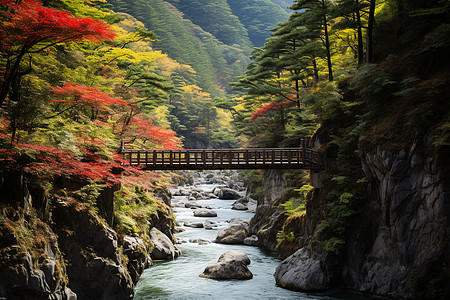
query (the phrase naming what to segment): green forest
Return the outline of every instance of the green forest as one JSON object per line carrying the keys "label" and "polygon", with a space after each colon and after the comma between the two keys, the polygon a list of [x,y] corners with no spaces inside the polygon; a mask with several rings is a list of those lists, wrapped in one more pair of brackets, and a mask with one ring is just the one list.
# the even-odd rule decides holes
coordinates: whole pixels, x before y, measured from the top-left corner
{"label": "green forest", "polygon": [[[70,235],[68,227],[50,228],[67,205],[77,212],[86,211],[95,226],[111,226],[119,235],[119,241],[126,235],[137,234],[151,246],[148,219],[170,218],[170,231],[174,226],[172,209],[157,196],[167,187],[173,174],[147,171],[125,165],[120,153],[122,143],[128,149],[279,148],[300,147],[300,139],[307,139],[320,152],[326,172],[323,181],[327,191],[320,195],[311,192],[308,171],[290,172],[286,179],[297,196],[282,204],[288,218],[278,236],[278,251],[284,255],[298,249],[301,242],[296,221],[303,220],[309,199],[322,196],[325,212],[314,231],[314,241],[337,257],[344,255],[351,232],[367,195],[367,180],[361,167],[361,157],[374,151],[402,151],[416,145],[424,155],[436,156],[446,175],[450,142],[449,52],[450,46],[450,0],[316,0],[275,1],[265,0],[165,0],[0,0],[0,270],[0,288],[16,285],[10,276],[17,273],[16,263],[27,253],[32,253],[34,264],[42,264],[43,246],[54,231],[63,236]],[[438,282],[413,286],[415,295],[434,290],[449,274],[445,266],[444,279],[428,270]],[[250,185],[262,184],[262,172],[247,170],[244,174]],[[103,208],[101,200],[108,191],[112,193],[112,209]],[[261,187],[256,193],[263,199]]]}

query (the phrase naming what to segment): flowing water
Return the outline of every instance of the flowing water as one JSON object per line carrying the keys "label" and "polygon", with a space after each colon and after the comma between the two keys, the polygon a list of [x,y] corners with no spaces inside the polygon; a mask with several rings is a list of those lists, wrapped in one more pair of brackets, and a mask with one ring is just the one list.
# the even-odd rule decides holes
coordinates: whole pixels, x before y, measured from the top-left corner
{"label": "flowing water", "polygon": [[[308,294],[286,290],[276,286],[273,274],[280,261],[275,254],[264,251],[257,247],[242,245],[230,245],[214,243],[215,238],[219,230],[228,226],[227,221],[233,218],[240,218],[248,221],[254,215],[245,211],[232,210],[231,206],[234,200],[221,200],[217,199],[197,200],[196,202],[203,206],[210,206],[219,216],[212,218],[204,218],[194,217],[192,209],[185,208],[180,204],[188,200],[183,196],[175,196],[171,199],[178,222],[185,230],[175,236],[183,243],[176,246],[182,250],[182,256],[173,261],[155,262],[153,266],[145,270],[135,290],[135,300],[151,299],[185,300],[234,299],[257,300],[270,299],[314,299],[321,300],[348,299],[357,300],[370,299],[342,290],[334,290],[327,293],[317,294]],[[206,266],[216,263],[221,254],[231,249],[244,251],[252,261],[249,267],[254,277],[250,280],[216,280],[199,277]],[[182,226],[183,222],[202,222],[206,220],[216,222],[218,226],[216,230],[207,230],[203,228],[191,228]],[[196,187],[208,191],[212,191],[215,185],[200,185]]]}

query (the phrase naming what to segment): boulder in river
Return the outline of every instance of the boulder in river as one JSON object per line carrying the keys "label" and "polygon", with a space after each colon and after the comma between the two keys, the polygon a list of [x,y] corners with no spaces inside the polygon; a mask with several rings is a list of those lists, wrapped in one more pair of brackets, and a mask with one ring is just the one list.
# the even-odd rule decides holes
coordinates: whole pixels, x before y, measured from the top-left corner
{"label": "boulder in river", "polygon": [[204,223],[204,228],[210,230],[211,230],[217,227],[217,224],[214,222],[207,220]]}
{"label": "boulder in river", "polygon": [[251,235],[253,236],[247,237],[243,240],[245,241],[243,241],[245,245],[254,246],[259,246],[259,240],[257,236],[255,235]]}
{"label": "boulder in river", "polygon": [[329,272],[323,268],[326,266],[325,257],[314,256],[310,255],[311,251],[305,248],[301,248],[282,262],[277,268],[274,275],[277,285],[288,289],[300,291],[322,291],[328,288],[332,279]]}
{"label": "boulder in river", "polygon": [[227,188],[220,188],[218,191],[218,198],[220,199],[229,200],[233,200],[241,198],[241,194],[240,196],[239,193],[234,190]]}
{"label": "boulder in river", "polygon": [[243,280],[252,279],[253,275],[246,265],[250,265],[250,260],[246,254],[242,251],[234,250],[229,250],[220,256],[217,263],[213,265],[207,266],[204,271],[200,276],[202,277],[214,279],[236,279]]}
{"label": "boulder in river", "polygon": [[186,203],[185,203],[184,207],[187,208],[195,209],[200,208],[201,208],[201,205],[197,204],[199,203],[193,202],[188,202]]}
{"label": "boulder in river", "polygon": [[199,208],[194,210],[194,216],[199,217],[217,217],[217,213],[213,210],[204,208]]}
{"label": "boulder in river", "polygon": [[231,223],[228,227],[221,230],[218,234],[216,238],[216,243],[233,244],[243,244],[245,239],[248,235],[249,231],[248,230],[248,222],[238,219],[233,219]]}
{"label": "boulder in river", "polygon": [[202,228],[204,227],[203,223],[199,222],[195,222],[191,223],[186,222],[185,221],[184,226],[194,228]]}
{"label": "boulder in river", "polygon": [[155,260],[172,260],[176,258],[181,255],[181,251],[176,247],[173,244],[169,238],[163,233],[156,228],[152,228],[150,232],[150,237],[154,245],[153,250],[151,254],[151,258]]}
{"label": "boulder in river", "polygon": [[235,201],[232,205],[232,209],[237,210],[250,210],[248,211],[253,212],[256,210],[256,206],[257,204],[256,200],[252,199],[248,197],[242,197]]}

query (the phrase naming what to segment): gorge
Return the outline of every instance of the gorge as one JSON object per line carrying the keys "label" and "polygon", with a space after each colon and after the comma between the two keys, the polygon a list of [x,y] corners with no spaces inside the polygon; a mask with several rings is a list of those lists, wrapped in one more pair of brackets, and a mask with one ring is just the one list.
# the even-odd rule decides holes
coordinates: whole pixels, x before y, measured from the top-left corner
{"label": "gorge", "polygon": [[[371,296],[399,299],[448,299],[450,295],[450,191],[450,3],[442,0],[216,0],[109,0],[105,1],[29,0],[1,0],[0,5],[0,299],[71,299],[226,298],[364,299]],[[220,170],[238,148],[255,149],[237,154],[237,164],[259,158],[270,165],[284,149],[305,149],[303,139],[317,159],[299,168],[278,168],[212,172],[162,171],[151,169],[148,159],[175,162],[171,153],[186,151],[209,153],[210,164]],[[293,153],[280,155],[292,163]],[[191,159],[185,152],[176,159]],[[138,166],[145,156],[146,169]],[[207,155],[194,158],[207,162]]]}

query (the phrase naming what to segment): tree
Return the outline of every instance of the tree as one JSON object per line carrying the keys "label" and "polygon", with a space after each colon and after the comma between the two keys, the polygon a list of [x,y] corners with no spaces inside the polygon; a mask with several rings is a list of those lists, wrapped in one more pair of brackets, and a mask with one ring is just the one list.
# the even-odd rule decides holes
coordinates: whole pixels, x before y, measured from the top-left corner
{"label": "tree", "polygon": [[332,63],[331,58],[331,47],[329,37],[329,24],[330,8],[333,3],[329,0],[297,0],[291,7],[291,9],[296,10],[302,10],[301,16],[305,19],[305,23],[307,28],[316,35],[318,39],[322,40],[325,47],[327,60],[328,70],[328,77],[330,82],[334,80]]}
{"label": "tree", "polygon": [[[339,29],[340,28],[348,28],[356,31],[357,40],[356,45],[357,50],[356,52],[358,60],[358,64],[361,65],[364,61],[364,51],[363,32],[363,28],[364,28],[362,19],[366,9],[371,5],[370,1],[362,0],[338,0],[333,13],[333,16],[340,18],[336,24],[332,27]],[[369,14],[369,24],[370,22],[370,12]],[[372,26],[368,26],[368,34],[369,32],[369,28]],[[376,1],[372,1],[373,3]]]}
{"label": "tree", "polygon": [[[59,43],[88,41],[96,43],[106,40],[111,41],[116,35],[105,22],[89,18],[80,18],[72,17],[69,13],[45,7],[39,2],[31,0],[26,0],[22,1],[18,4],[13,0],[2,0],[0,3],[0,17],[2,23],[0,29],[0,51],[5,67],[1,70],[0,93],[0,107],[3,106],[8,96],[10,101],[20,102],[20,86],[22,77],[32,71],[31,56]],[[29,62],[25,66],[24,59],[27,55],[30,57]]]}
{"label": "tree", "polygon": [[[366,57],[366,62],[368,63],[372,63],[373,61],[373,32],[374,28],[375,14],[376,0],[370,0],[369,15],[368,19],[367,36]],[[401,9],[399,6],[399,14]]]}

